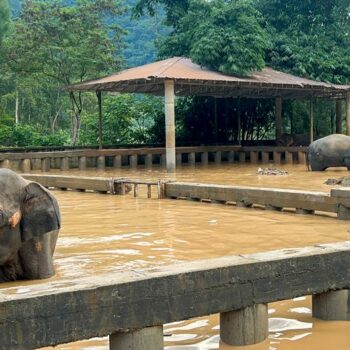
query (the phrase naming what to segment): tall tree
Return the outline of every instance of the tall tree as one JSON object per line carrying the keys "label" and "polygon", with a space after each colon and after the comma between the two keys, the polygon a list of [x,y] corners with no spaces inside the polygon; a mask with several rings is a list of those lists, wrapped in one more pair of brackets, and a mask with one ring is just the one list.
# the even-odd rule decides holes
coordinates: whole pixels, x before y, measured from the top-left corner
{"label": "tall tree", "polygon": [[1,40],[4,34],[8,28],[9,24],[10,12],[9,5],[7,0],[0,0],[0,42],[1,44]]}
{"label": "tall tree", "polygon": [[[32,76],[45,77],[52,85],[57,94],[62,94],[60,90],[63,86],[82,81],[119,69],[121,61],[119,54],[123,32],[118,26],[106,24],[106,18],[121,15],[122,8],[118,0],[79,0],[69,6],[66,1],[60,0],[47,1],[27,0],[23,5],[19,19],[15,21],[13,35],[7,39],[7,57],[10,67],[20,82],[24,77]],[[72,140],[74,145],[78,140],[84,104],[84,99],[81,93],[69,92],[72,115]]]}

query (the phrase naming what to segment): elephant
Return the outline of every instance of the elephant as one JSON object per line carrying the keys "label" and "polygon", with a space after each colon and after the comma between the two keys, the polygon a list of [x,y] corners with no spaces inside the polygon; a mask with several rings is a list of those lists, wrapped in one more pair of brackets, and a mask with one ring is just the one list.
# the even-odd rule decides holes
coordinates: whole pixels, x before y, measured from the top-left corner
{"label": "elephant", "polygon": [[0,282],[12,281],[20,279],[43,279],[48,278],[54,275],[53,255],[58,235],[61,225],[61,219],[59,207],[57,201],[51,193],[39,184],[35,182],[31,182],[26,180],[12,170],[4,168],[0,170]]}
{"label": "elephant", "polygon": [[348,170],[350,170],[350,137],[342,134],[333,134],[328,136],[324,137],[313,142],[309,145],[307,159],[308,165],[310,165],[312,171],[322,171],[330,167],[347,167]]}

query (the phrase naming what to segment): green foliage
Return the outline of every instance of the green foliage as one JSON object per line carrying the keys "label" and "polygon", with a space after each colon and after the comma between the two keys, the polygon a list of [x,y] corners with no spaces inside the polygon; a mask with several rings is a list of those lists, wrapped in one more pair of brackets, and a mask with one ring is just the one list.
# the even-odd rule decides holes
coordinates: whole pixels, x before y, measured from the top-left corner
{"label": "green foliage", "polygon": [[10,12],[9,5],[7,0],[0,0],[0,44],[4,34],[7,30],[9,25]]}
{"label": "green foliage", "polygon": [[[103,108],[103,143],[108,145],[113,144],[140,143],[146,143],[152,141],[150,131],[153,126],[155,118],[159,115],[164,119],[163,106],[162,100],[158,98],[146,96],[142,97],[136,97],[133,95],[126,94],[118,96],[108,96],[104,99]],[[82,126],[80,140],[81,144],[98,144],[98,115],[96,113],[85,116]]]}

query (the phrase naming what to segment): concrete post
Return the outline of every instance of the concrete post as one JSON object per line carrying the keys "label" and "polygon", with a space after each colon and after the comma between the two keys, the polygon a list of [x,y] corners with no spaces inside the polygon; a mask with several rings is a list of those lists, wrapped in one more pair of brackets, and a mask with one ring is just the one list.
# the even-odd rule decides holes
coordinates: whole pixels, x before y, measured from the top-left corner
{"label": "concrete post", "polygon": [[288,151],[285,151],[285,160],[286,164],[293,164],[293,153]]}
{"label": "concrete post", "polygon": [[336,133],[341,134],[342,132],[342,101],[340,100],[336,100]]}
{"label": "concrete post", "polygon": [[1,168],[5,168],[10,169],[10,161],[7,159],[3,159],[5,160],[1,161]]}
{"label": "concrete post", "polygon": [[177,166],[181,166],[182,164],[182,153],[176,153],[176,164]]}
{"label": "concrete post", "polygon": [[301,151],[299,151],[298,154],[298,163],[301,164],[306,164],[306,153]]}
{"label": "concrete post", "polygon": [[216,151],[215,154],[215,163],[217,164],[221,164],[222,157],[221,152],[222,151]]}
{"label": "concrete post", "polygon": [[269,163],[269,152],[267,152],[263,151],[262,154],[262,163]]}
{"label": "concrete post", "polygon": [[87,158],[84,156],[80,157],[79,158],[79,170],[86,170],[87,166]]}
{"label": "concrete post", "polygon": [[105,168],[105,156],[98,156],[97,159],[97,169],[100,170],[104,170]]}
{"label": "concrete post", "polygon": [[252,164],[254,164],[258,163],[258,152],[256,151],[251,151],[250,154],[250,160]]}
{"label": "concrete post", "polygon": [[350,135],[350,91],[348,91],[346,97],[346,133],[349,137]]}
{"label": "concrete post", "polygon": [[234,151],[229,151],[228,154],[228,162],[230,163],[234,163]]}
{"label": "concrete post", "polygon": [[31,171],[31,163],[30,159],[23,159],[21,163],[21,169],[23,173],[27,173]]}
{"label": "concrete post", "polygon": [[223,342],[229,345],[238,346],[252,345],[264,341],[268,335],[268,309],[267,304],[255,304],[257,305],[250,306],[240,310],[222,313],[220,315],[220,336]]}
{"label": "concrete post", "polygon": [[138,156],[136,155],[131,155],[130,158],[130,167],[135,168],[137,168],[138,162]]}
{"label": "concrete post", "polygon": [[240,152],[239,153],[239,163],[245,163],[246,161],[246,152],[242,151]]}
{"label": "concrete post", "polygon": [[283,129],[282,112],[282,97],[276,97],[275,102],[275,115],[276,133],[276,140],[280,140],[281,137],[283,133]]}
{"label": "concrete post", "polygon": [[69,159],[68,157],[65,157],[61,158],[61,169],[62,171],[66,171],[69,170]]}
{"label": "concrete post", "polygon": [[204,165],[208,165],[208,152],[202,152],[201,155],[201,164]]}
{"label": "concrete post", "polygon": [[113,167],[116,168],[121,168],[122,166],[122,156],[120,155],[116,155],[115,157],[114,155],[113,162]]}
{"label": "concrete post", "polygon": [[147,168],[151,168],[153,163],[153,155],[151,154],[146,154],[145,159],[145,167]]}
{"label": "concrete post", "polygon": [[188,164],[194,166],[196,161],[195,156],[195,152],[192,152],[188,154]]}
{"label": "concrete post", "polygon": [[273,154],[273,159],[274,163],[279,164],[281,163],[281,153],[276,151],[274,151]]}
{"label": "concrete post", "polygon": [[175,133],[175,111],[174,98],[175,94],[174,89],[174,80],[165,80],[165,116],[166,138],[166,163],[167,171],[171,172],[175,171],[176,167],[176,162],[175,141],[176,136]]}
{"label": "concrete post", "polygon": [[50,171],[50,158],[43,158],[41,162],[41,168],[42,172],[46,172]]}
{"label": "concrete post", "polygon": [[110,335],[110,350],[163,350],[164,347],[163,342],[163,326],[157,326],[155,327],[149,327],[142,329],[129,332],[118,332]]}
{"label": "concrete post", "polygon": [[336,291],[330,291],[325,293],[313,295],[312,300],[312,313],[313,317],[318,318],[324,320],[332,320],[337,321],[350,320],[350,305],[349,290],[340,290]]}
{"label": "concrete post", "polygon": [[162,167],[166,165],[167,163],[167,161],[166,154],[161,154],[160,157],[160,164]]}

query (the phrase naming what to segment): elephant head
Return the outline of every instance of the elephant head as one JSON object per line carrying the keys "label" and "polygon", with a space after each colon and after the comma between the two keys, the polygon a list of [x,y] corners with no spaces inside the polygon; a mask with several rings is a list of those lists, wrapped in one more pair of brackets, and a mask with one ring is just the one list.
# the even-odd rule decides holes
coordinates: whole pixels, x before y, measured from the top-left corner
{"label": "elephant head", "polygon": [[0,169],[0,281],[6,281],[15,280],[20,278],[31,279],[50,278],[54,273],[53,261],[52,257],[61,223],[59,208],[56,200],[49,191],[37,183],[33,182],[28,182],[11,170],[5,169]]}

